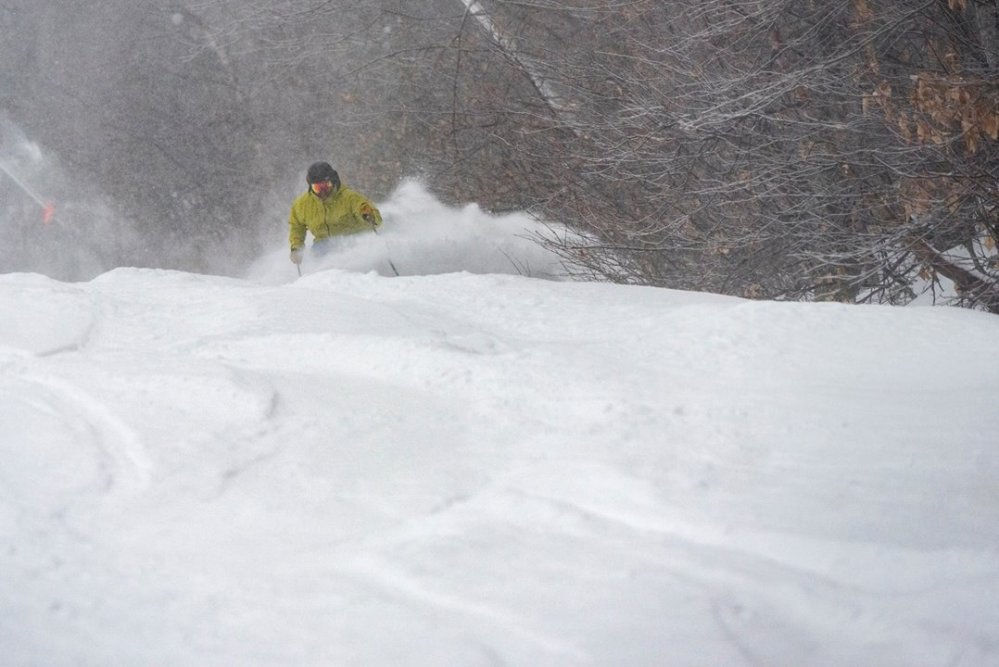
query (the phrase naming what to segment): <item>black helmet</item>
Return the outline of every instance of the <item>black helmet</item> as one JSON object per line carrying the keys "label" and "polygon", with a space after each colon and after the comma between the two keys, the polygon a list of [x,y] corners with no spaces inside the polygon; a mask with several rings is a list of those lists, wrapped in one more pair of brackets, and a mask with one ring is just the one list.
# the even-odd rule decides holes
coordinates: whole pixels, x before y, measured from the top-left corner
{"label": "black helmet", "polygon": [[339,176],[329,163],[323,162],[316,162],[309,166],[307,173],[307,183],[311,184],[322,181],[329,180],[333,182],[334,187],[339,188],[340,184]]}

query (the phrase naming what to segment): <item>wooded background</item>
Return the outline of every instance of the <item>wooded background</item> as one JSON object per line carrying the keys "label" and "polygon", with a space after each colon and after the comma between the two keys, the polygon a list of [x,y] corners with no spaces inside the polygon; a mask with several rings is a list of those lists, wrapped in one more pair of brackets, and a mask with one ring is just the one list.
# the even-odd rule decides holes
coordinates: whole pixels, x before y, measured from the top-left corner
{"label": "wooded background", "polygon": [[73,190],[91,191],[128,225],[107,236],[93,234],[94,211],[67,209],[45,235],[19,221],[34,203],[16,201],[16,189],[0,173],[0,192],[9,202],[0,269],[16,270],[28,257],[87,246],[99,265],[131,264],[226,272],[245,262],[284,232],[284,208],[303,187],[304,169],[311,160],[329,159],[349,183],[377,199],[386,196],[402,177],[419,177],[445,202],[476,202],[490,210],[526,209],[575,229],[575,236],[539,238],[564,256],[572,273],[584,277],[766,298],[904,303],[940,276],[955,282],[961,303],[999,313],[999,0],[642,0],[630,1],[312,0],[88,1],[0,0],[0,112],[51,152],[74,178]]}

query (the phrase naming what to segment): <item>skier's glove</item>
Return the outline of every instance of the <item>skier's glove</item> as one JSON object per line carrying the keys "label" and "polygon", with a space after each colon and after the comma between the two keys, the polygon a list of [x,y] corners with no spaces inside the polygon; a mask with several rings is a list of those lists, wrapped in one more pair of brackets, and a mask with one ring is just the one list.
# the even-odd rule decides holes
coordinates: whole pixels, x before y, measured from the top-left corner
{"label": "skier's glove", "polygon": [[304,252],[302,248],[291,249],[290,259],[293,263],[297,265],[301,264],[303,260]]}
{"label": "skier's glove", "polygon": [[362,204],[359,210],[362,219],[373,227],[379,226],[376,220],[371,206],[367,204]]}

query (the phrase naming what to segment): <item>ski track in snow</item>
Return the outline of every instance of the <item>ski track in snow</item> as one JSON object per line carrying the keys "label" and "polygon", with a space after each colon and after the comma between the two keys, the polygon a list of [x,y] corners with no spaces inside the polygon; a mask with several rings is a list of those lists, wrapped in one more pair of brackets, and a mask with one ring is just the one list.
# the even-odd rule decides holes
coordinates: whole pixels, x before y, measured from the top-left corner
{"label": "ski track in snow", "polygon": [[61,399],[66,407],[60,411],[76,432],[89,431],[88,444],[94,447],[102,459],[111,462],[106,471],[108,477],[106,487],[109,492],[129,494],[139,493],[149,485],[153,465],[142,441],[141,436],[105,404],[71,383],[54,377],[46,377],[33,374],[24,377],[29,381],[53,393],[57,402]]}
{"label": "ski track in snow", "polygon": [[543,653],[552,655],[547,660],[560,658],[571,660],[575,663],[588,660],[588,653],[554,637],[541,634],[525,626],[524,621],[512,612],[505,612],[493,605],[478,604],[468,599],[431,590],[425,583],[395,569],[391,563],[374,561],[358,560],[347,565],[347,571],[367,579],[389,596],[405,596],[432,607],[435,613],[452,612],[476,619],[513,636],[519,641],[525,641],[537,646]]}

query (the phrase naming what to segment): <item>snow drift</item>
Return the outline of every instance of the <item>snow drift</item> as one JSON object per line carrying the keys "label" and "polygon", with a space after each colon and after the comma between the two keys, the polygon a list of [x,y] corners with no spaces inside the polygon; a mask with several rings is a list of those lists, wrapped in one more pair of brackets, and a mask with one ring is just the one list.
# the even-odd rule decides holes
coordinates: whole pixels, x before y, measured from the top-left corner
{"label": "snow drift", "polygon": [[[156,270],[116,269],[86,283],[63,283],[29,273],[0,276],[0,641],[6,665],[630,665],[998,665],[999,657],[999,450],[993,417],[999,393],[999,318],[970,311],[766,303],[649,288],[549,281],[485,271],[387,278],[374,250],[360,271],[318,268],[307,276],[244,280]],[[389,234],[363,242],[384,242],[401,268],[444,253],[434,247],[405,249]]]}

